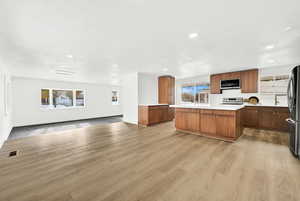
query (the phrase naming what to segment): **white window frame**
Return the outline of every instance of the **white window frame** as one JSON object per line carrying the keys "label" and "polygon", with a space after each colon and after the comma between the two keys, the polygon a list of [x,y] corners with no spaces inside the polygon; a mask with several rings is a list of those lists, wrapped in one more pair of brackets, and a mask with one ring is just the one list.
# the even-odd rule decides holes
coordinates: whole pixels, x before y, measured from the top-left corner
{"label": "white window frame", "polygon": [[[202,103],[196,102],[196,93],[195,93],[196,87],[197,85],[201,85],[201,82],[194,82],[196,83],[184,84],[183,84],[180,86],[181,88],[180,103],[183,104],[189,104],[204,105],[208,105],[210,100],[210,92],[207,92],[208,98],[208,102],[206,103]],[[193,92],[195,94],[194,99],[194,102],[187,102],[182,100],[182,88],[185,86],[190,86],[194,87]],[[210,83],[208,83],[209,85],[209,91],[210,89]],[[206,85],[205,81],[203,84],[205,83]]]}
{"label": "white window frame", "polygon": [[[40,108],[44,110],[56,110],[73,109],[78,109],[85,108],[86,106],[86,94],[85,90],[81,89],[69,89],[51,88],[41,88],[40,91]],[[54,107],[53,104],[53,90],[59,90],[68,91],[72,91],[73,95],[73,106],[61,108]],[[42,103],[41,105],[42,94],[41,91],[43,90],[49,90],[49,97],[50,101],[49,102],[49,106],[47,107],[43,107]],[[76,106],[76,91],[83,91],[84,97],[84,106]]]}
{"label": "white window frame", "polygon": [[[118,92],[117,93],[117,102],[114,102],[111,100],[112,105],[120,105],[120,99],[119,90],[114,90],[114,89],[110,92],[112,93],[114,91]],[[112,95],[112,94],[111,93],[111,95]],[[112,98],[112,97],[111,96],[111,98]]]}

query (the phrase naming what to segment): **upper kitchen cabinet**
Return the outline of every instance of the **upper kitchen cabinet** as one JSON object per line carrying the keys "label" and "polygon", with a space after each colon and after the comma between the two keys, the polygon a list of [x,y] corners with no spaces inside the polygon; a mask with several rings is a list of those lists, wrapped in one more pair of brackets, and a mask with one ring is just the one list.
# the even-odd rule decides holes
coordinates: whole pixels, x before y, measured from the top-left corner
{"label": "upper kitchen cabinet", "polygon": [[216,75],[211,75],[210,78],[210,86],[211,94],[220,94],[221,92],[220,85],[221,77],[222,79],[222,74],[214,74]]}
{"label": "upper kitchen cabinet", "polygon": [[241,75],[241,73],[239,72],[228,72],[230,73],[225,73],[221,74],[221,79],[223,80],[227,80],[240,79]]}
{"label": "upper kitchen cabinet", "polygon": [[241,74],[241,92],[244,93],[257,93],[258,91],[258,69],[254,69],[252,70],[242,71]]}
{"label": "upper kitchen cabinet", "polygon": [[160,76],[158,79],[158,92],[159,90],[158,97],[158,103],[161,104],[167,104],[171,105],[175,104],[175,78],[171,76]]}
{"label": "upper kitchen cabinet", "polygon": [[220,74],[215,74],[210,76],[211,94],[221,94],[222,92],[220,85],[221,80],[234,80],[238,79],[240,80],[240,84],[241,92],[244,93],[257,93],[258,87],[258,69],[253,69],[251,70],[241,71],[224,73]]}

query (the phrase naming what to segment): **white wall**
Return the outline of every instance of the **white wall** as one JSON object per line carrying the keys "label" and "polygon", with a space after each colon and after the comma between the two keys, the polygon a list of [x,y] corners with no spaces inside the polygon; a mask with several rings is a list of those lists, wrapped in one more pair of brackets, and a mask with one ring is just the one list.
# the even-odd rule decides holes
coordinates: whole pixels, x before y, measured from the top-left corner
{"label": "white wall", "polygon": [[[11,92],[11,78],[7,70],[7,68],[4,64],[0,62],[0,87],[1,85],[0,94],[0,148],[8,137],[10,133],[12,128],[11,113],[11,99],[12,101]],[[8,96],[7,100],[10,101],[6,104],[8,104],[7,112],[6,113],[5,105],[5,101],[6,97],[4,93],[6,92],[5,87],[4,80],[5,80],[9,83],[8,86],[9,86],[8,91]]]}
{"label": "white wall", "polygon": [[[66,82],[26,78],[13,77],[12,81],[13,101],[13,126],[21,126],[66,121],[101,117],[118,115],[122,114],[121,105],[112,105],[111,99],[112,97],[112,90],[119,88],[107,85],[105,85]],[[40,97],[41,97],[41,88],[73,89],[81,89],[85,91],[85,108],[52,109],[42,109],[40,106],[41,102]]]}
{"label": "white wall", "polygon": [[123,121],[126,122],[136,124],[138,123],[138,73],[130,73],[132,74],[125,75],[122,77],[121,84],[121,93],[122,101]]}
{"label": "white wall", "polygon": [[158,102],[158,76],[153,74],[138,73],[138,104],[157,104]]}

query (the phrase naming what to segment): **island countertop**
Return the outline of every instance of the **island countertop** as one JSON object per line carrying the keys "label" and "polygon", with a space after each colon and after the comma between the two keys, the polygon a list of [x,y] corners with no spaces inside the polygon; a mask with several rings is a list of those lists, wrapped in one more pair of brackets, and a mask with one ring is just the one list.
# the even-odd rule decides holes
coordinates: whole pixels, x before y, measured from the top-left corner
{"label": "island countertop", "polygon": [[168,106],[168,104],[139,104],[139,106]]}
{"label": "island countertop", "polygon": [[217,110],[232,110],[234,111],[239,110],[245,107],[244,105],[199,105],[185,104],[187,105],[184,104],[180,105],[172,105],[169,107],[180,108],[185,108],[196,109],[200,109]]}

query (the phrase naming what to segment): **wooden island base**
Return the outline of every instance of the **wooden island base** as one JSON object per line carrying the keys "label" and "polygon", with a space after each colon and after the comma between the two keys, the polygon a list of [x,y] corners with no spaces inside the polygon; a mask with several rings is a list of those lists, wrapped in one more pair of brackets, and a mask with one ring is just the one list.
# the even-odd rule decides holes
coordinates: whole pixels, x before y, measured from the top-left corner
{"label": "wooden island base", "polygon": [[211,138],[232,142],[236,140],[240,137],[242,133],[241,118],[241,110],[226,110],[206,109],[184,108],[175,108],[175,124],[176,130],[193,134],[195,134]]}

